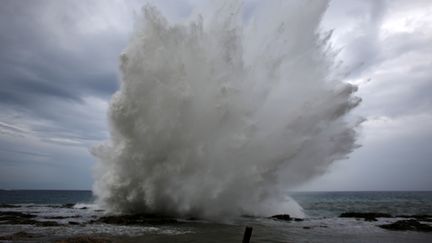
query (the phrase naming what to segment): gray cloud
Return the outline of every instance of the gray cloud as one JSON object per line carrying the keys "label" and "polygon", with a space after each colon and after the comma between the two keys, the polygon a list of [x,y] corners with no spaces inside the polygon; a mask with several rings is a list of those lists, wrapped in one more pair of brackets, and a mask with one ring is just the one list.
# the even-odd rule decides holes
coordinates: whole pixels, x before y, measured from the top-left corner
{"label": "gray cloud", "polygon": [[[108,126],[106,116],[107,105],[112,94],[118,87],[118,56],[127,43],[128,34],[131,30],[134,15],[145,2],[140,0],[123,2],[109,1],[80,1],[68,0],[60,1],[46,0],[24,1],[4,0],[0,9],[0,115],[0,188],[72,188],[88,189],[92,186],[91,169],[93,160],[88,151],[90,147],[106,139],[108,135]],[[191,10],[190,5],[179,1],[157,1],[175,19],[176,10],[180,17],[188,15]]]}
{"label": "gray cloud", "polygon": [[23,188],[89,188],[91,184],[90,168],[93,160],[88,152],[88,148],[107,137],[106,111],[107,103],[111,95],[118,87],[117,57],[126,44],[128,36],[122,30],[109,25],[99,29],[98,25],[89,27],[90,18],[97,10],[97,5],[90,2],[82,2],[78,4],[73,1],[3,1],[0,11],[0,95],[0,187]]}
{"label": "gray cloud", "polygon": [[44,137],[46,141],[53,140],[45,137],[55,136],[60,137],[72,137],[72,133],[79,138],[104,139],[100,131],[96,133],[90,130],[99,130],[107,126],[100,124],[93,124],[92,120],[82,121],[86,118],[93,119],[92,114],[85,114],[90,111],[85,97],[96,97],[100,99],[107,100],[118,87],[117,57],[127,42],[127,36],[118,29],[105,27],[101,31],[97,27],[89,28],[83,23],[80,27],[79,22],[84,20],[88,21],[97,6],[89,4],[75,4],[71,1],[34,1],[30,2],[12,1],[4,1],[0,12],[0,46],[1,50],[0,59],[0,82],[2,86],[0,93],[0,107],[3,112],[2,120],[14,123],[17,119],[9,116],[20,116],[24,118],[19,120],[27,124],[33,120],[39,120],[38,125],[33,124],[31,129],[40,134],[53,134]]}
{"label": "gray cloud", "polygon": [[[2,6],[2,11],[0,19],[0,33],[7,33],[0,36],[1,55],[0,60],[2,64],[0,68],[2,88],[2,102],[16,103],[25,105],[43,97],[49,96],[79,100],[82,95],[110,96],[117,88],[116,57],[126,43],[125,36],[114,35],[107,30],[103,32],[90,35],[80,33],[77,29],[65,27],[62,19],[69,10],[65,9],[53,15],[49,12],[37,12],[39,8],[31,6],[22,7],[23,2],[11,1],[5,1]],[[49,25],[44,23],[39,16],[50,16]],[[73,42],[63,42],[64,38],[74,40]],[[37,4],[36,0],[25,4]],[[78,19],[82,17],[78,14],[74,17]]]}
{"label": "gray cloud", "polygon": [[[111,95],[118,87],[118,55],[126,45],[133,21],[133,12],[138,12],[144,1],[62,1],[46,0],[24,1],[4,0],[0,12],[0,187],[21,188],[91,188],[91,168],[93,159],[87,149],[108,137],[108,125],[106,119],[106,110]],[[368,119],[363,128],[361,142],[363,147],[354,153],[350,159],[339,163],[325,176],[304,188],[309,189],[329,190],[412,189],[430,189],[431,155],[426,145],[432,140],[430,124],[432,120],[432,70],[432,25],[430,1],[379,1],[333,0],[323,22],[324,29],[334,29],[332,40],[335,46],[341,49],[339,57],[343,62],[343,71],[349,73],[346,80],[360,85],[359,94],[363,99],[363,103],[357,110],[357,114]],[[176,1],[175,0],[153,1],[170,20],[179,20],[193,13],[192,6],[202,7],[204,1],[194,0]],[[247,3],[246,18],[262,3],[254,0]]]}
{"label": "gray cloud", "polygon": [[[430,68],[432,61],[432,32],[431,3],[426,1],[345,1],[333,1],[327,21],[327,26],[334,27],[336,35],[334,41],[342,48],[341,57],[347,70],[351,71],[346,79],[361,86],[358,94],[364,99],[356,114],[358,114],[368,119],[363,125],[361,141],[363,147],[353,153],[349,160],[338,163],[328,174],[303,188],[314,190],[431,190],[432,181],[428,175],[432,172],[431,153],[427,147],[432,139],[432,101],[430,94],[432,87],[432,72]],[[342,24],[338,30],[338,21]],[[355,7],[355,13],[350,10]]]}

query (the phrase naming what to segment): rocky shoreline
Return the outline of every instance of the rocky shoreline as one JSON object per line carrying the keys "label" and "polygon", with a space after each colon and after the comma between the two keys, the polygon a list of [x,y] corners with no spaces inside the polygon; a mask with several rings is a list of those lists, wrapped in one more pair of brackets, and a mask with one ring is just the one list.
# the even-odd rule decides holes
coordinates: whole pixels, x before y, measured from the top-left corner
{"label": "rocky shoreline", "polygon": [[379,225],[377,226],[388,230],[399,231],[415,231],[428,232],[432,232],[432,226],[426,223],[421,222],[432,222],[432,215],[403,215],[393,216],[389,214],[384,213],[370,212],[347,212],[342,214],[338,217],[343,218],[350,218],[363,219],[366,221],[377,221],[377,218],[406,218],[403,220],[399,220],[393,223],[387,224]]}
{"label": "rocky shoreline", "polygon": [[[390,224],[378,225],[380,228],[391,230],[401,230],[431,232],[432,228],[428,223],[432,222],[432,215],[401,215],[393,216],[387,213],[373,212],[346,212],[339,215],[339,218],[354,218],[359,220],[362,219],[365,221],[377,221],[378,218],[385,218],[402,219]],[[125,215],[105,215],[93,220],[91,220],[82,224],[102,224],[125,225],[155,225],[182,224],[177,218],[158,215],[156,214],[127,214]],[[48,216],[44,217],[44,220],[36,220],[36,215],[14,211],[0,211],[0,225],[31,225],[41,227],[50,227],[63,226],[67,224],[61,224],[55,221],[51,221],[51,219],[69,219],[80,218],[80,215],[64,216]],[[267,218],[280,221],[302,221],[305,219],[291,217],[289,214],[278,214]],[[73,225],[78,225],[81,224],[73,221],[68,221],[68,224]],[[74,206],[69,204],[63,206],[67,208],[71,208]],[[11,207],[4,207],[7,208],[16,208],[11,205]]]}
{"label": "rocky shoreline", "polygon": [[55,221],[43,221],[35,220],[36,216],[36,215],[18,212],[12,211],[3,211],[1,212],[0,213],[0,225],[32,225],[42,227],[47,227],[60,226],[60,224]]}
{"label": "rocky shoreline", "polygon": [[[25,212],[13,211],[19,206],[8,205],[2,208],[9,211],[0,211],[0,225],[30,225],[36,227],[61,227],[76,226],[99,225],[135,226],[180,226],[198,220],[194,218],[185,219],[181,219],[153,214],[106,215],[101,214],[89,220],[82,219],[80,215],[76,214],[61,216],[41,216],[36,215],[31,212]],[[370,222],[374,222],[379,221],[378,224],[374,223],[375,226],[388,231],[403,231],[426,232],[432,232],[432,215],[399,215],[393,216],[387,213],[373,212],[346,212],[341,214],[337,218],[346,219],[350,218]],[[55,239],[51,238],[50,242],[62,242],[66,243],[79,242],[110,242],[113,236],[95,235],[79,235]],[[18,231],[16,233],[0,236],[0,241],[37,241],[40,239],[45,240],[48,235],[35,234],[24,231]],[[279,214],[266,218],[271,220],[290,223],[307,221],[311,219],[294,218],[287,214]],[[304,229],[323,228],[327,228],[327,225],[299,225]],[[75,205],[64,205],[57,207],[72,208]],[[391,220],[377,220],[379,219],[393,219]],[[386,225],[381,223],[386,221]],[[246,216],[244,218],[251,218]]]}

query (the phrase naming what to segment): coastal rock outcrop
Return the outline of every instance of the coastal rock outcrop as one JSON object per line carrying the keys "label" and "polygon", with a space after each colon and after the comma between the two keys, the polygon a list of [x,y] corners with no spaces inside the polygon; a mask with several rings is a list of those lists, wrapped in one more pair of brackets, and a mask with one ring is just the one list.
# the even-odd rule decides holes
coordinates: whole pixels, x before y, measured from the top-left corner
{"label": "coastal rock outcrop", "polygon": [[285,221],[303,221],[303,219],[299,218],[294,218],[292,217],[288,214],[277,214],[279,215],[274,215],[268,218],[273,219]]}
{"label": "coastal rock outcrop", "polygon": [[428,222],[432,222],[432,215],[422,214],[417,214],[415,215],[399,215],[395,217],[400,218],[406,218],[415,219],[419,221]]}
{"label": "coastal rock outcrop", "polygon": [[4,211],[4,212],[0,212],[0,224],[7,224],[16,225],[25,224],[44,227],[59,226],[60,226],[60,224],[54,221],[40,221],[32,219],[36,217],[36,215],[21,213],[22,212]]}
{"label": "coastal rock outcrop", "polygon": [[40,237],[40,235],[36,234],[29,233],[22,231],[15,233],[10,235],[0,236],[0,241],[13,241],[11,242],[26,240]]}
{"label": "coastal rock outcrop", "polygon": [[417,231],[428,232],[432,232],[432,226],[425,224],[413,219],[408,219],[410,220],[400,220],[390,224],[380,225],[379,227],[383,228],[383,229],[399,231]]}
{"label": "coastal rock outcrop", "polygon": [[343,218],[361,218],[365,220],[366,221],[377,221],[377,218],[392,218],[392,215],[386,213],[368,212],[363,213],[361,212],[346,212],[344,213],[343,213],[338,217]]}
{"label": "coastal rock outcrop", "polygon": [[157,225],[164,224],[173,224],[180,223],[174,218],[166,217],[158,215],[150,214],[135,214],[131,215],[121,215],[103,216],[96,220],[90,222],[93,223],[103,223],[107,224],[126,225],[146,225],[150,224],[152,225],[159,224]]}
{"label": "coastal rock outcrop", "polygon": [[90,236],[75,236],[77,237],[73,237],[65,239],[55,241],[55,243],[107,243],[112,242],[110,239],[102,237]]}

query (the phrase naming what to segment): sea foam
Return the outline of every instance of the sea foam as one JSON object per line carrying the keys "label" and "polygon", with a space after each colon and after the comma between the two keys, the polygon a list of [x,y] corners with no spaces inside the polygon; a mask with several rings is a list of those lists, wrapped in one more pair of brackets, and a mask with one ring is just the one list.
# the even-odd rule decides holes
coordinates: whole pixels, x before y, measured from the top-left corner
{"label": "sea foam", "polygon": [[319,30],[321,19],[327,8],[327,1],[265,1],[252,8],[246,3],[230,1],[221,6],[210,8],[191,20],[171,24],[155,7],[146,6],[138,19],[128,45],[121,57],[122,80],[120,89],[112,98],[109,113],[111,140],[93,148],[92,152],[98,159],[94,189],[99,204],[111,212],[126,213],[156,213],[180,216],[195,216],[213,218],[245,214],[266,215],[281,213],[301,214],[301,207],[287,196],[289,189],[325,172],[332,162],[345,158],[356,146],[356,121],[346,116],[361,100],[353,95],[358,89],[335,76],[334,52],[329,43],[331,33]]}

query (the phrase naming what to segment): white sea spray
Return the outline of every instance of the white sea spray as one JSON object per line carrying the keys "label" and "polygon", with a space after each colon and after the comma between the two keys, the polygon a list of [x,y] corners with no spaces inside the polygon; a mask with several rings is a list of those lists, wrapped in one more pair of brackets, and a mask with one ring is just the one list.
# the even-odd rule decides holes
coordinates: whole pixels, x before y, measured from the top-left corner
{"label": "white sea spray", "polygon": [[193,20],[174,24],[165,19],[155,7],[149,6],[144,7],[128,46],[121,56],[122,81],[120,89],[112,98],[109,114],[111,133],[110,140],[94,148],[93,153],[98,159],[94,189],[99,204],[111,212],[130,213],[150,212],[180,216],[194,216],[217,218],[243,214],[266,215],[283,212],[295,215],[301,214],[301,208],[286,195],[289,189],[325,172],[332,162],[345,158],[356,146],[356,121],[346,116],[361,100],[352,94],[358,89],[334,76],[334,52],[328,42],[331,32],[325,34],[319,30],[320,21],[327,8],[326,1],[290,1],[270,2],[254,9],[252,14],[245,10],[242,2],[231,3],[206,10]]}

